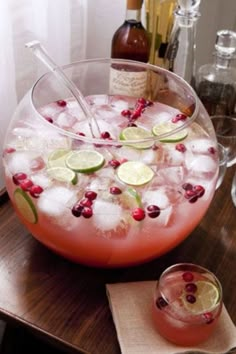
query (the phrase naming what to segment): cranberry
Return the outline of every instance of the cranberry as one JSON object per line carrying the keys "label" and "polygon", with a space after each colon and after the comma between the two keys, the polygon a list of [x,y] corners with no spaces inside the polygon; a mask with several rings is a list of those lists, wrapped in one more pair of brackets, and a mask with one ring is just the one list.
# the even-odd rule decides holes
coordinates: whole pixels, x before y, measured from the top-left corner
{"label": "cranberry", "polygon": [[148,215],[151,218],[155,218],[159,216],[160,214],[160,208],[156,205],[150,205],[147,207]]}
{"label": "cranberry", "polygon": [[174,123],[176,123],[181,120],[186,120],[187,118],[188,117],[184,114],[180,113],[181,114],[177,114],[174,118],[173,116],[172,121]]}
{"label": "cranberry", "polygon": [[63,100],[57,100],[56,102],[58,106],[63,107],[65,107],[67,104],[67,102]]}
{"label": "cranberry", "polygon": [[84,218],[88,218],[92,217],[93,213],[92,208],[88,207],[84,207],[82,211],[82,214]]}
{"label": "cranberry", "polygon": [[122,193],[121,189],[115,186],[114,187],[110,187],[110,193],[116,195],[121,194]]}
{"label": "cranberry", "polygon": [[9,154],[7,153],[12,153],[16,151],[14,148],[10,147],[9,147],[5,149],[4,148],[4,153]]}
{"label": "cranberry", "polygon": [[184,152],[186,151],[186,146],[184,144],[180,143],[176,145],[175,148],[177,151]]}
{"label": "cranberry", "polygon": [[131,115],[131,111],[127,109],[128,110],[123,110],[121,113],[122,116],[126,117],[130,117]]}
{"label": "cranberry", "polygon": [[164,298],[162,297],[158,297],[156,301],[156,305],[159,309],[163,309],[162,308],[167,306],[168,304]]}
{"label": "cranberry", "polygon": [[13,180],[14,184],[19,185],[21,181],[25,180],[27,178],[27,174],[21,172],[19,173],[14,174],[12,178],[13,178]]}
{"label": "cranberry", "polygon": [[53,119],[52,118],[47,116],[46,118],[45,116],[45,120],[49,122],[49,123],[53,123]]}
{"label": "cranberry", "polygon": [[196,196],[196,192],[192,189],[187,189],[185,193],[185,198],[187,199],[191,199],[191,198]]}
{"label": "cranberry", "polygon": [[37,185],[33,185],[29,190],[30,195],[35,198],[38,198],[41,193],[43,192],[43,188],[41,186]]}
{"label": "cranberry", "polygon": [[183,273],[182,276],[183,280],[186,282],[192,282],[194,278],[193,274],[191,272],[187,271]]}
{"label": "cranberry", "polygon": [[106,131],[105,131],[101,133],[101,138],[104,139],[109,139],[110,137],[110,133]]}
{"label": "cranberry", "polygon": [[85,136],[87,136],[82,132],[76,132],[76,135]]}
{"label": "cranberry", "polygon": [[208,149],[209,153],[214,154],[215,154],[216,151],[214,147],[209,147]]}
{"label": "cranberry", "polygon": [[194,203],[198,200],[198,196],[196,195],[192,197],[188,200],[189,202],[190,203]]}
{"label": "cranberry", "polygon": [[192,304],[196,302],[196,297],[194,295],[190,294],[189,294],[187,295],[186,296],[186,300],[190,303]]}
{"label": "cranberry", "polygon": [[74,216],[76,217],[80,217],[82,213],[83,207],[84,206],[82,206],[77,203],[73,206],[73,207],[71,211]]}
{"label": "cranberry", "polygon": [[145,98],[141,97],[143,98],[139,98],[137,101],[138,103],[144,106],[146,106],[147,102]]}
{"label": "cranberry", "polygon": [[192,190],[193,189],[193,185],[189,183],[184,183],[182,186],[183,189],[186,190]]}
{"label": "cranberry", "polygon": [[92,203],[92,200],[88,198],[84,198],[79,201],[79,205],[83,207],[91,207]]}
{"label": "cranberry", "polygon": [[92,200],[96,199],[97,195],[97,193],[93,191],[86,191],[85,193],[85,197],[91,200]]}
{"label": "cranberry", "polygon": [[149,100],[146,100],[146,106],[152,106],[153,104],[153,102]]}
{"label": "cranberry", "polygon": [[204,187],[200,185],[195,185],[193,188],[193,189],[196,193],[198,197],[202,197],[204,195],[205,191]]}
{"label": "cranberry", "polygon": [[117,160],[113,159],[108,162],[108,163],[111,167],[116,168],[120,165],[120,162]]}
{"label": "cranberry", "polygon": [[130,117],[131,120],[135,120],[139,118],[141,114],[140,112],[141,111],[137,109],[133,111]]}
{"label": "cranberry", "polygon": [[141,208],[137,208],[133,210],[132,213],[133,218],[137,221],[140,221],[144,219],[145,217],[145,211]]}
{"label": "cranberry", "polygon": [[24,180],[19,183],[21,184],[19,184],[22,190],[27,191],[33,186],[33,182],[29,179],[25,178],[27,179],[24,179]]}
{"label": "cranberry", "polygon": [[207,324],[209,324],[213,322],[214,321],[213,314],[209,312],[208,313],[204,313],[203,316]]}
{"label": "cranberry", "polygon": [[185,286],[185,288],[186,292],[193,293],[195,293],[197,290],[197,285],[194,283],[187,283]]}

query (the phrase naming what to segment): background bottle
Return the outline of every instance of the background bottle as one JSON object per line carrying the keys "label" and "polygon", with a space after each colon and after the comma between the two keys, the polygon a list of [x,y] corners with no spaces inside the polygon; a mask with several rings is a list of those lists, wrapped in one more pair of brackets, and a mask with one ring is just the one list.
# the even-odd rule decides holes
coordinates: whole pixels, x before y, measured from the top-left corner
{"label": "background bottle", "polygon": [[147,63],[149,58],[150,44],[148,34],[141,21],[141,11],[143,0],[127,0],[126,17],[124,23],[118,28],[114,34],[112,39],[111,50],[111,58],[118,58],[134,60],[143,62]]}
{"label": "background bottle", "polygon": [[[141,12],[143,0],[127,0],[126,18],[124,22],[113,35],[111,46],[111,57],[115,59],[124,59],[133,60],[145,63],[148,63],[150,48],[150,43],[148,34],[141,21]],[[124,62],[122,63],[113,63],[110,69],[110,94],[133,95],[131,96],[141,97],[145,95],[146,90],[147,72],[145,68],[141,66],[131,67]]]}
{"label": "background bottle", "polygon": [[146,27],[151,39],[151,46],[149,59],[149,63],[163,67],[165,54],[169,41],[170,35],[173,25],[173,12],[176,7],[176,0],[145,0],[146,23]]}
{"label": "background bottle", "polygon": [[164,63],[166,68],[180,76],[184,79],[190,84],[194,87],[195,73],[196,64],[195,60],[196,40],[196,25],[200,15],[198,10],[201,0],[178,0],[177,2],[178,6],[174,12],[174,24],[170,36],[170,40],[166,51]]}
{"label": "background bottle", "polygon": [[207,110],[210,116],[217,115],[230,115],[234,114],[236,102],[236,70],[232,64],[236,51],[236,32],[225,30],[217,31],[215,47],[216,51],[213,53],[214,59],[212,63],[204,65],[200,67],[196,76],[196,92]]}

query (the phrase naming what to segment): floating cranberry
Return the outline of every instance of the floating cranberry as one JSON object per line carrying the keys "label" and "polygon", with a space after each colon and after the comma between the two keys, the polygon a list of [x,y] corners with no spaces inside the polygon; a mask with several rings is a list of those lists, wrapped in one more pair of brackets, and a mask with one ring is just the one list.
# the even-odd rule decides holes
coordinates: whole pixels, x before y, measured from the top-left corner
{"label": "floating cranberry", "polygon": [[208,313],[204,313],[203,316],[207,324],[209,324],[213,322],[214,321],[213,314],[209,312]]}
{"label": "floating cranberry", "polygon": [[147,102],[145,98],[141,97],[143,98],[139,98],[137,101],[138,103],[144,106],[146,106]]}
{"label": "floating cranberry", "polygon": [[187,283],[185,286],[185,288],[186,292],[193,293],[195,293],[197,290],[197,285],[194,283]]}
{"label": "floating cranberry", "polygon": [[14,174],[12,178],[14,183],[14,184],[19,185],[21,182],[22,181],[26,179],[27,178],[27,174],[25,173],[20,172],[15,174]]}
{"label": "floating cranberry", "polygon": [[187,189],[185,193],[185,198],[187,199],[191,199],[191,198],[196,196],[196,192],[192,189]]}
{"label": "floating cranberry", "polygon": [[156,306],[160,309],[161,309],[167,306],[168,304],[164,298],[162,297],[158,297],[156,301]]}
{"label": "floating cranberry", "polygon": [[88,218],[92,217],[93,213],[92,208],[88,207],[84,207],[82,211],[82,215],[84,218]]}
{"label": "floating cranberry", "polygon": [[182,186],[183,189],[186,190],[192,190],[193,189],[193,185],[190,183],[184,183]]}
{"label": "floating cranberry", "polygon": [[130,121],[129,123],[128,121],[127,127],[137,127],[137,126],[134,122]]}
{"label": "floating cranberry", "polygon": [[51,117],[45,116],[47,117],[44,117],[46,121],[50,122],[48,123],[53,123],[53,119]]}
{"label": "floating cranberry", "polygon": [[128,110],[123,110],[121,113],[122,116],[126,117],[130,117],[131,115],[131,111],[127,109]]}
{"label": "floating cranberry", "polygon": [[73,206],[73,207],[71,211],[74,216],[76,217],[80,217],[84,208],[82,207],[84,206],[82,206],[77,203]]}
{"label": "floating cranberry", "polygon": [[137,221],[140,221],[144,219],[145,217],[145,211],[141,208],[137,208],[133,210],[132,213],[133,218]]}
{"label": "floating cranberry", "polygon": [[146,100],[146,106],[152,106],[154,103],[152,101],[148,100]]}
{"label": "floating cranberry", "polygon": [[209,153],[214,154],[215,154],[216,151],[214,147],[209,147],[208,149]]}
{"label": "floating cranberry", "polygon": [[35,198],[38,198],[41,193],[43,192],[43,188],[41,186],[37,185],[32,185],[32,186],[29,190],[30,195]]}
{"label": "floating cranberry", "polygon": [[83,198],[79,201],[79,205],[83,207],[91,207],[92,203],[92,200],[88,198]]}
{"label": "floating cranberry", "polygon": [[119,187],[113,186],[114,187],[110,187],[110,193],[116,195],[118,195],[122,193],[121,189]]}
{"label": "floating cranberry", "polygon": [[156,205],[149,205],[148,207],[147,205],[148,216],[151,218],[155,218],[159,216],[160,214],[160,208]]}
{"label": "floating cranberry", "polygon": [[9,147],[8,147],[4,149],[4,153],[7,154],[12,153],[16,151],[15,148]]}
{"label": "floating cranberry", "polygon": [[187,116],[185,114],[179,113],[181,114],[177,114],[176,116],[172,118],[172,122],[175,123],[176,123],[181,120],[182,120],[182,121],[187,119]]}
{"label": "floating cranberry", "polygon": [[95,200],[97,196],[97,193],[93,191],[86,191],[85,193],[85,197],[91,200]]}
{"label": "floating cranberry", "polygon": [[65,107],[67,104],[68,103],[64,100],[57,100],[56,102],[58,106],[63,107]]}
{"label": "floating cranberry", "polygon": [[175,148],[177,151],[184,152],[186,151],[186,146],[184,144],[180,143],[176,145]]}
{"label": "floating cranberry", "polygon": [[116,168],[120,165],[120,162],[118,160],[114,159],[110,160],[108,163],[111,167]]}
{"label": "floating cranberry", "polygon": [[139,109],[135,109],[131,114],[130,118],[131,120],[135,120],[139,118],[141,114],[141,113]]}
{"label": "floating cranberry", "polygon": [[76,132],[76,135],[83,136],[87,136],[82,132]]}
{"label": "floating cranberry", "polygon": [[193,273],[192,273],[188,271],[187,271],[183,273],[182,276],[183,280],[186,282],[192,282],[194,278]]}
{"label": "floating cranberry", "polygon": [[104,139],[109,139],[110,137],[110,133],[106,131],[105,131],[101,133],[101,138]]}
{"label": "floating cranberry", "polygon": [[196,297],[194,295],[190,294],[189,294],[187,295],[186,296],[186,300],[190,303],[192,304],[196,302]]}
{"label": "floating cranberry", "polygon": [[25,178],[27,179],[24,179],[24,180],[20,182],[19,186],[20,186],[22,190],[27,191],[33,186],[33,182],[29,179]]}
{"label": "floating cranberry", "polygon": [[193,188],[193,189],[196,193],[198,197],[202,197],[204,195],[205,191],[204,187],[200,185],[195,185]]}

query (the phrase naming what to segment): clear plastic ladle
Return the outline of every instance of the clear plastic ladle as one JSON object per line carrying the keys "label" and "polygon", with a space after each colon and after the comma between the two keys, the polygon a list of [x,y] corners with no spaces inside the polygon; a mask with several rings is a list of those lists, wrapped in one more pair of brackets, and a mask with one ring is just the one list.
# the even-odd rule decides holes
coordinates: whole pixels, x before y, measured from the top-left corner
{"label": "clear plastic ladle", "polygon": [[67,77],[63,71],[50,57],[47,52],[42,46],[39,41],[35,40],[25,44],[26,47],[32,50],[33,54],[45,64],[57,77],[63,84],[69,90],[76,100],[83,111],[88,120],[89,129],[93,137],[95,137],[94,131],[94,127],[96,127],[97,135],[98,133],[100,138],[100,130],[96,120],[91,111],[87,102],[85,98],[76,85]]}

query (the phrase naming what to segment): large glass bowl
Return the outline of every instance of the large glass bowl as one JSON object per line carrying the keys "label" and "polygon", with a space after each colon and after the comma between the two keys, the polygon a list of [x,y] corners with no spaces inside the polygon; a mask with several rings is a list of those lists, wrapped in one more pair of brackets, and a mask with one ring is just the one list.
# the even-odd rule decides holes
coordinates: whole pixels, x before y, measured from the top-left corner
{"label": "large glass bowl", "polygon": [[70,93],[51,71],[41,77],[20,103],[12,119],[4,144],[4,161],[7,190],[15,210],[22,222],[36,239],[52,250],[70,260],[87,265],[101,267],[119,267],[143,263],[167,252],[183,241],[199,223],[206,212],[214,194],[218,171],[218,153],[214,130],[210,119],[195,93],[187,83],[172,73],[158,67],[130,61],[103,59],[96,59],[78,62],[64,67],[64,71],[80,89],[87,101],[89,108],[97,123],[92,122],[92,130],[89,124],[89,119]]}

